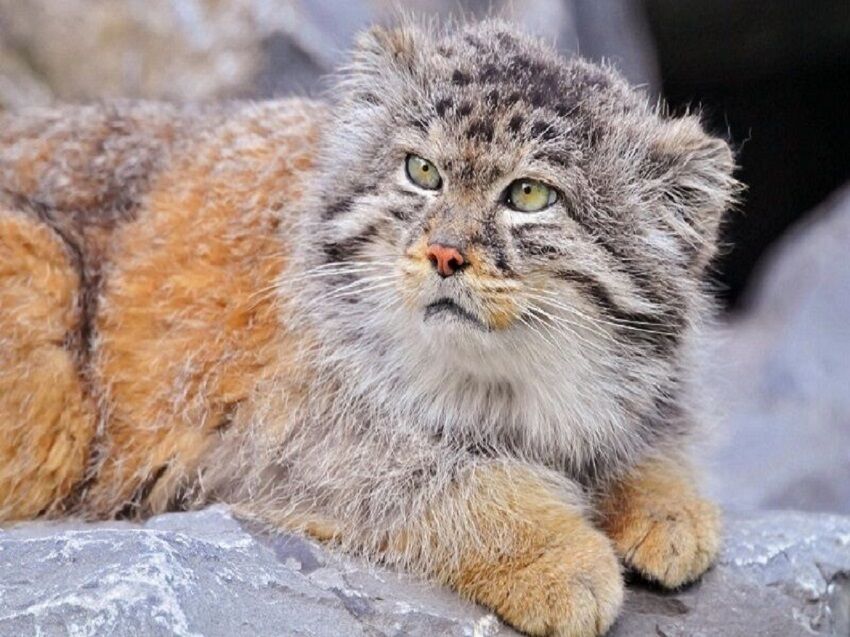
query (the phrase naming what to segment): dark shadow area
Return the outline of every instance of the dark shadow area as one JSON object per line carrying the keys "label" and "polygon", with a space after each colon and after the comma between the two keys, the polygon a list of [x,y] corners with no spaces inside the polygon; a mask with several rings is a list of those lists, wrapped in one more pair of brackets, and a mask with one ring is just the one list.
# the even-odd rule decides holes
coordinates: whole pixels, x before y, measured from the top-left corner
{"label": "dark shadow area", "polygon": [[723,299],[732,308],[741,308],[747,299],[743,294],[761,256],[778,237],[850,178],[850,4],[845,0],[820,0],[812,2],[786,0],[644,0],[659,57],[664,95],[676,111],[701,106],[712,131],[727,136],[738,150],[739,177],[748,187],[741,210],[731,216],[724,236],[730,247],[717,263]]}

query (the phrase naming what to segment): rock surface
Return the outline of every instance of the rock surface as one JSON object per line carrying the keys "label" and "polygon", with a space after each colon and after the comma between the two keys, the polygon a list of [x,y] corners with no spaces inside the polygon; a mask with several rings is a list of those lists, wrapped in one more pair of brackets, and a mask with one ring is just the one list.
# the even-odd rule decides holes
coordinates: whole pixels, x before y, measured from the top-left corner
{"label": "rock surface", "polygon": [[746,313],[729,324],[715,363],[702,384],[713,388],[722,414],[710,465],[714,494],[730,509],[774,508],[850,513],[850,257],[850,185],[837,193],[780,242],[760,269]]}
{"label": "rock surface", "polygon": [[[460,601],[454,593],[337,555],[301,538],[252,532],[235,520],[223,506],[198,512],[157,516],[141,526],[127,523],[29,523],[0,530],[0,636],[205,636],[425,636],[491,637],[517,634],[483,609]],[[788,513],[765,513],[730,519],[726,547],[721,561],[699,584],[675,593],[663,593],[639,584],[631,585],[624,612],[611,636],[737,636],[850,635],[850,517]]]}

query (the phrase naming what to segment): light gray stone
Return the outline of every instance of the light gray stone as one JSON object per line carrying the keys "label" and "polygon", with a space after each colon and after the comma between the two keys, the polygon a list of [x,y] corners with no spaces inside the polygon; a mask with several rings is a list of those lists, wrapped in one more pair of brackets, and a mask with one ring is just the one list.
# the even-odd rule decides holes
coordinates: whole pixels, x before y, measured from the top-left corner
{"label": "light gray stone", "polygon": [[850,186],[838,192],[779,243],[764,263],[753,287],[748,312],[730,322],[714,363],[709,368],[702,385],[713,388],[721,416],[710,465],[714,493],[729,509],[777,508],[850,513],[850,253]]}
{"label": "light gray stone", "polygon": [[[0,636],[151,636],[260,637],[267,635],[324,636],[448,636],[489,637],[517,635],[484,609],[460,600],[451,592],[387,570],[336,555],[305,539],[254,531],[234,519],[226,508],[218,506],[199,512],[161,515],[140,526],[128,523],[27,523],[0,530]],[[624,613],[612,632],[613,637],[722,635],[727,637],[850,634],[850,517],[791,513],[764,513],[731,519],[723,558],[699,584],[675,593],[664,593],[638,583],[631,584]]]}
{"label": "light gray stone", "polygon": [[725,546],[719,563],[697,584],[676,593],[663,593],[641,585],[634,586],[626,604],[626,611],[613,632],[613,637],[656,635],[667,637],[737,636],[850,635],[847,608],[850,603],[850,590],[847,585],[850,568],[850,518],[829,515],[786,512],[764,512],[739,515],[728,521]]}
{"label": "light gray stone", "polygon": [[258,637],[263,635],[330,636],[423,635],[491,636],[512,634],[482,609],[463,603],[448,591],[435,589],[388,571],[370,568],[331,554],[300,537],[253,534],[244,529],[222,506],[203,511],[154,517],[142,526],[125,523],[79,524],[24,524],[0,532],[0,636],[102,636]]}

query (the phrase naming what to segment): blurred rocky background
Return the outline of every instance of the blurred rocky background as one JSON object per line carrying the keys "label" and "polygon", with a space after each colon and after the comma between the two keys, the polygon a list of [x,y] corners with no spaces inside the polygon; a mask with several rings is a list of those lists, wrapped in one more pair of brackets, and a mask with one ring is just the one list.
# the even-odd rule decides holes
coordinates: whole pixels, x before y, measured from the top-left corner
{"label": "blurred rocky background", "polygon": [[456,15],[483,16],[489,12],[514,19],[528,29],[558,43],[563,50],[617,58],[634,82],[656,84],[657,76],[648,25],[640,5],[628,1],[575,2],[555,0],[428,0],[398,4],[385,0],[60,0],[0,0],[0,105],[11,106],[49,103],[54,100],[76,101],[112,97],[138,97],[177,100],[198,100],[317,92],[322,74],[332,70],[342,61],[356,31],[377,21],[392,21],[400,6],[419,15]]}
{"label": "blurred rocky background", "polygon": [[760,264],[748,294],[747,310],[731,315],[723,326],[718,348],[705,370],[704,382],[718,403],[719,422],[709,449],[708,473],[715,495],[730,509],[787,509],[850,512],[850,184],[834,194],[775,244]]}

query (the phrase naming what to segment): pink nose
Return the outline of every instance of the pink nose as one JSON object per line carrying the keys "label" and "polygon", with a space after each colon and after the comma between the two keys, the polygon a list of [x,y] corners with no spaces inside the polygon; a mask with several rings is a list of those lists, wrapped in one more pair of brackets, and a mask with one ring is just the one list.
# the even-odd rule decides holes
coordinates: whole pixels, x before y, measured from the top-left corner
{"label": "pink nose", "polygon": [[444,278],[454,275],[464,265],[465,261],[463,255],[456,247],[445,245],[438,243],[434,243],[429,245],[426,253],[430,261],[442,278]]}

